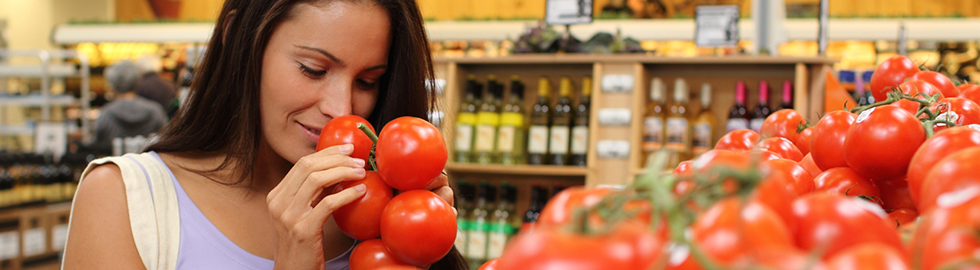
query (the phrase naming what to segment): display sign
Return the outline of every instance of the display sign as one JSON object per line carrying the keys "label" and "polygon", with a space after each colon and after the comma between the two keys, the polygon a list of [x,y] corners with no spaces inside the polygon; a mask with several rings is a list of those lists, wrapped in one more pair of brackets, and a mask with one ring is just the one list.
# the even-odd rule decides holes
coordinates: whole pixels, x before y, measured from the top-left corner
{"label": "display sign", "polygon": [[565,25],[589,23],[592,22],[593,0],[547,0],[546,7],[545,22],[550,25]]}
{"label": "display sign", "polygon": [[65,123],[51,122],[53,123],[38,123],[36,127],[35,138],[36,145],[35,148],[35,153],[40,154],[51,154],[56,157],[62,157],[66,152],[68,143],[67,142],[67,133],[68,129]]}
{"label": "display sign", "polygon": [[46,249],[46,236],[44,228],[32,228],[24,231],[24,241],[23,252],[24,256],[33,256],[43,254]]}
{"label": "display sign", "polygon": [[630,125],[632,111],[627,108],[603,108],[598,110],[598,121],[600,125],[605,126],[626,126]]}
{"label": "display sign", "polygon": [[608,74],[603,76],[600,84],[603,92],[610,93],[630,93],[632,92],[635,81],[634,77],[632,75],[624,74]]}
{"label": "display sign", "polygon": [[736,47],[739,40],[739,30],[738,23],[740,14],[738,5],[703,5],[697,7],[695,17],[696,21],[695,44],[699,47]]}
{"label": "display sign", "polygon": [[598,140],[596,147],[596,151],[599,158],[608,159],[627,159],[629,155],[630,149],[630,142],[626,140]]}

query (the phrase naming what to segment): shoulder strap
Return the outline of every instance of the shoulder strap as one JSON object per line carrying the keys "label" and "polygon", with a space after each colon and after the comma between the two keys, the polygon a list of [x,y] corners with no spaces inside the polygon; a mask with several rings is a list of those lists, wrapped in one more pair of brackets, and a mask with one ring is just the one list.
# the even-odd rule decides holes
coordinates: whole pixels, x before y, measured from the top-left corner
{"label": "shoulder strap", "polygon": [[110,157],[98,159],[90,163],[84,171],[81,177],[82,181],[87,173],[96,166],[111,163],[115,164],[120,168],[125,185],[130,224],[137,249],[146,269],[175,269],[179,247],[180,234],[179,215],[175,188],[173,184],[169,170],[159,160],[147,153],[141,154],[129,154],[119,157]]}

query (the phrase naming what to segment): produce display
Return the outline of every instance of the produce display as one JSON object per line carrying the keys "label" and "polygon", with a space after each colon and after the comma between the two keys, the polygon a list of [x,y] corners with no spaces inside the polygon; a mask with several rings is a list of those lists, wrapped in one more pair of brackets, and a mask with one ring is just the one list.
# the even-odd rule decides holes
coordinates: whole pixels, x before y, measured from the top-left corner
{"label": "produce display", "polygon": [[488,262],[478,269],[924,269],[976,269],[980,264],[976,254],[980,254],[980,132],[979,87],[959,85],[932,71],[921,71],[910,59],[898,55],[880,65],[871,79],[871,90],[878,103],[830,112],[817,121],[808,121],[791,109],[783,109],[767,116],[758,133],[747,129],[733,130],[721,138],[712,151],[668,169],[669,152],[653,152],[646,172],[624,189],[572,187],[557,194],[545,205],[533,230],[524,230],[509,242],[501,257]]}
{"label": "produce display", "polygon": [[382,129],[380,135],[376,136],[370,124],[363,118],[353,115],[338,117],[328,122],[318,140],[317,151],[334,145],[353,144],[354,150],[351,156],[364,159],[371,169],[362,180],[341,182],[322,196],[364,183],[367,189],[362,197],[336,210],[332,215],[339,228],[350,237],[363,241],[353,249],[350,259],[350,270],[377,269],[400,266],[409,269],[428,266],[443,258],[452,248],[456,237],[457,223],[452,206],[434,193],[424,189],[439,176],[446,163],[448,155],[441,133],[430,122],[414,117],[403,117],[392,120]]}

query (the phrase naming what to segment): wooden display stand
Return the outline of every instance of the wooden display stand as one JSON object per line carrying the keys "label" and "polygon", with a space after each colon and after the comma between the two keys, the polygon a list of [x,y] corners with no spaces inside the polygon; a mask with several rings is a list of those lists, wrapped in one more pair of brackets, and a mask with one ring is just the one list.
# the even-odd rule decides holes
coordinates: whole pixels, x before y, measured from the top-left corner
{"label": "wooden display stand", "polygon": [[[782,82],[786,80],[794,82],[794,107],[812,121],[816,121],[823,108],[823,70],[833,63],[833,59],[814,57],[799,58],[752,56],[674,58],[641,55],[521,55],[493,58],[435,58],[435,78],[446,80],[446,86],[438,101],[438,109],[446,113],[441,125],[452,154],[455,116],[462,99],[467,75],[474,74],[481,82],[490,74],[495,74],[500,82],[507,83],[511,75],[517,75],[525,85],[524,108],[531,108],[537,98],[537,82],[539,77],[547,76],[556,87],[559,76],[570,76],[574,87],[573,104],[577,102],[583,77],[593,77],[588,167],[554,166],[519,166],[456,164],[450,161],[447,168],[450,178],[455,181],[462,179],[471,182],[486,180],[492,183],[506,181],[518,187],[518,213],[523,213],[529,205],[529,192],[532,184],[553,185],[626,185],[632,182],[633,176],[641,172],[643,159],[640,147],[642,120],[649,97],[649,82],[654,77],[660,77],[668,86],[668,98],[672,96],[674,78],[684,78],[692,90],[688,109],[693,113],[701,110],[698,96],[701,83],[710,83],[713,87],[711,109],[720,123],[715,130],[714,141],[724,135],[723,124],[734,101],[734,89],[737,81],[744,81],[749,87],[747,107],[752,108],[757,104],[759,80],[767,80],[770,85],[770,106],[776,107],[780,102]],[[630,142],[631,149],[628,159],[600,159],[596,154],[596,145],[598,140],[625,140]],[[624,108],[632,111],[631,124],[626,126],[603,126],[598,124],[598,111],[606,108]],[[633,75],[635,81],[632,92],[616,93],[602,92],[602,77],[609,74]],[[549,99],[553,105],[558,94],[558,88],[554,87]],[[525,120],[531,113],[526,109]],[[504,99],[510,94],[507,88]]]}
{"label": "wooden display stand", "polygon": [[[14,270],[25,269],[60,269],[60,255],[63,248],[56,246],[55,240],[60,233],[63,238],[65,230],[60,232],[58,228],[65,229],[67,224],[71,206],[70,202],[55,204],[17,207],[0,210],[0,234],[17,235],[17,256],[4,260],[0,260],[0,269],[10,269]],[[24,255],[29,251],[33,253],[29,256]]]}

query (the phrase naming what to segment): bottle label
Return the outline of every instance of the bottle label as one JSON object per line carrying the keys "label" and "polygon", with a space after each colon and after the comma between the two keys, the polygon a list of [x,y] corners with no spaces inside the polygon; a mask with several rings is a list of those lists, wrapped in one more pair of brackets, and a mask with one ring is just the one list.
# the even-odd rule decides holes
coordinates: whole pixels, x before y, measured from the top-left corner
{"label": "bottle label", "polygon": [[545,154],[548,149],[549,131],[547,126],[532,126],[529,128],[528,143],[528,153],[533,154]]}
{"label": "bottle label", "polygon": [[663,146],[663,123],[661,118],[655,117],[648,117],[644,119],[644,132],[642,148],[646,151],[651,151],[659,149]]}
{"label": "bottle label", "polygon": [[456,127],[455,136],[455,147],[456,151],[467,152],[471,151],[471,146],[473,138],[473,126],[468,124],[459,123]]}
{"label": "bottle label", "polygon": [[681,117],[671,117],[667,119],[667,141],[666,145],[668,149],[676,151],[683,151],[687,150],[686,143],[688,135],[688,119]]}
{"label": "bottle label", "polygon": [[497,144],[497,151],[507,153],[512,152],[514,148],[515,138],[514,138],[516,127],[506,125],[502,126],[498,129]]}
{"label": "bottle label", "polygon": [[477,116],[475,113],[465,112],[463,113],[459,113],[457,119],[456,123],[462,124],[475,125],[477,122]]}
{"label": "bottle label", "polygon": [[588,141],[589,131],[587,126],[576,126],[572,128],[571,151],[572,154],[584,155],[587,151],[588,147]]}
{"label": "bottle label", "polygon": [[759,133],[763,124],[765,119],[761,118],[754,118],[749,122],[749,126],[751,130],[756,131],[754,132]]}
{"label": "bottle label", "polygon": [[500,116],[500,125],[520,126],[524,126],[524,115],[520,113],[512,112],[503,112]]}
{"label": "bottle label", "polygon": [[549,152],[551,154],[568,154],[570,132],[568,126],[561,126],[557,125],[551,127],[550,135]]}
{"label": "bottle label", "polygon": [[475,150],[481,152],[488,152],[493,151],[496,133],[496,129],[495,126],[482,124],[477,127],[477,131],[476,138],[474,146]]}
{"label": "bottle label", "polygon": [[695,155],[699,155],[711,149],[711,144],[713,143],[712,136],[712,126],[708,123],[697,123],[693,125],[693,131],[692,150]]}
{"label": "bottle label", "polygon": [[730,132],[732,131],[744,129],[749,129],[749,124],[747,119],[740,118],[737,118],[733,119],[728,119],[727,123],[726,124],[726,132]]}
{"label": "bottle label", "polygon": [[505,224],[491,224],[491,232],[488,238],[487,259],[499,258],[502,254],[509,238],[513,233],[514,230],[512,226]]}
{"label": "bottle label", "polygon": [[467,258],[481,260],[486,258],[487,243],[488,237],[486,232],[482,227],[484,226],[479,226],[484,224],[479,224],[477,229],[476,228],[468,233]]}
{"label": "bottle label", "polygon": [[466,249],[468,243],[467,238],[469,231],[469,222],[463,219],[457,220],[458,227],[457,232],[457,236],[454,242],[454,244],[459,251],[459,252],[463,254],[467,254]]}

